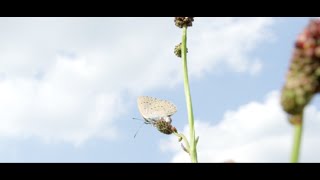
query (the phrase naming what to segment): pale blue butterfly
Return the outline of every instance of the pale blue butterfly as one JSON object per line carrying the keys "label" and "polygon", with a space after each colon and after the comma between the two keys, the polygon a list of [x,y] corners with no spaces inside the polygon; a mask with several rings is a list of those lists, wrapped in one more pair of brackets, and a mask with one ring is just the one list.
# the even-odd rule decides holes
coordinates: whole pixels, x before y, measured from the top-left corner
{"label": "pale blue butterfly", "polygon": [[176,131],[176,130],[171,124],[172,121],[171,116],[178,111],[175,105],[169,101],[165,100],[158,99],[153,97],[145,96],[140,96],[137,101],[138,105],[138,108],[141,114],[145,121],[145,124],[150,124],[154,126],[161,132],[165,134],[170,134]]}

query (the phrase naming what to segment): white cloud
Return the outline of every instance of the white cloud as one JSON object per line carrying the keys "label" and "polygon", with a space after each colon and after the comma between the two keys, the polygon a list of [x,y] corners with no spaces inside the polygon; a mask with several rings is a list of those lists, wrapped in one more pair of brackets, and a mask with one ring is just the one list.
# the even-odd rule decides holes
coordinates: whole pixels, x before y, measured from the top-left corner
{"label": "white cloud", "polygon": [[[110,139],[117,137],[118,130],[115,121],[116,117],[126,112],[134,100],[134,96],[153,89],[173,87],[182,77],[180,60],[173,55],[173,48],[181,38],[181,30],[175,27],[172,18],[0,18],[0,78],[0,137],[39,137],[48,142],[54,142],[65,141],[78,145],[93,137],[99,137]],[[248,58],[250,53],[258,43],[266,39],[265,35],[269,32],[268,27],[273,23],[271,18],[217,18],[211,19],[197,18],[189,33],[190,71],[192,75],[201,75],[204,71],[209,72],[216,69],[216,64],[223,64],[238,72],[248,72],[254,74],[261,69],[260,61],[254,61]],[[123,93],[129,93],[128,99],[123,99]]]}
{"label": "white cloud", "polygon": [[87,61],[84,59],[66,60],[65,58],[58,58],[55,65],[47,73],[42,80],[38,80],[30,78],[6,79],[0,82],[0,100],[1,98],[0,109],[1,119],[0,136],[24,136],[28,137],[33,136],[44,138],[47,142],[61,140],[72,142],[77,145],[93,136],[113,138],[116,134],[111,120],[116,117],[117,113],[121,113],[119,94],[115,91],[103,89],[96,85],[95,67],[86,65]]}
{"label": "white cloud", "polygon": [[[223,118],[219,123],[214,125],[207,122],[200,121],[196,121],[196,132],[200,137],[198,148],[198,154],[199,162],[223,162],[231,159],[237,162],[289,162],[290,155],[291,151],[293,130],[292,126],[288,123],[287,118],[279,103],[279,92],[274,91],[268,94],[264,102],[251,102],[241,106],[236,110],[226,112]],[[320,121],[320,110],[313,106],[308,106],[305,113],[305,120],[301,158],[301,162],[320,162],[320,155],[317,153],[320,149],[319,133]],[[176,139],[172,137],[169,141],[164,141],[160,144],[163,151],[173,151],[174,155],[172,159],[173,162],[189,162],[189,157],[181,149]],[[186,134],[188,128],[186,127],[183,132]]]}
{"label": "white cloud", "polygon": [[259,72],[262,66],[261,61],[257,61],[250,53],[252,50],[257,49],[262,42],[269,41],[274,38],[270,30],[271,25],[274,23],[274,19],[270,18],[201,18],[196,21],[193,28],[190,28],[189,39],[190,59],[189,63],[192,68],[190,72],[196,75],[201,75],[205,72],[209,72],[214,70],[223,65],[228,67],[235,72],[248,72],[251,74],[255,74]]}

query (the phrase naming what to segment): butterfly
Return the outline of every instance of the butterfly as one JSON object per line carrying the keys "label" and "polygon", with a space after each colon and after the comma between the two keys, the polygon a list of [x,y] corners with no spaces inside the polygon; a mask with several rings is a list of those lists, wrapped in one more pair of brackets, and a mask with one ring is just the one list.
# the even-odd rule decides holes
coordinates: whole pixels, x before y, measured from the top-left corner
{"label": "butterfly", "polygon": [[141,114],[145,121],[144,123],[146,124],[150,124],[157,128],[159,131],[165,134],[172,134],[172,133],[177,131],[176,128],[171,125],[172,120],[171,116],[178,111],[175,105],[169,101],[165,100],[158,99],[153,97],[145,96],[139,96],[137,101],[138,105],[138,108]]}

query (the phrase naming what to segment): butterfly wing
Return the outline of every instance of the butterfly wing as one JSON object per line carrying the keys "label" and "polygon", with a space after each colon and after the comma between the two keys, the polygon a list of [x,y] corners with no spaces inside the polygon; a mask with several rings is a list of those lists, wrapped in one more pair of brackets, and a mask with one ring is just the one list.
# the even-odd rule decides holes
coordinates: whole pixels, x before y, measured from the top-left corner
{"label": "butterfly wing", "polygon": [[162,117],[170,116],[177,112],[177,109],[175,105],[169,101],[165,100],[161,100],[153,97],[145,96],[141,96],[139,97],[138,98],[138,108],[143,118],[151,120],[152,119],[158,119]]}

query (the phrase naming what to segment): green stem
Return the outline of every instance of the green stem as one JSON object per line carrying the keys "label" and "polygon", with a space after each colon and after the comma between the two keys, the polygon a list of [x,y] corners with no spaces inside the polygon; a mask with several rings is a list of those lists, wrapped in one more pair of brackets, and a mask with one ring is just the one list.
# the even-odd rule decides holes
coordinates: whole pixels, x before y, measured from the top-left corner
{"label": "green stem", "polygon": [[293,163],[297,163],[299,161],[299,157],[300,151],[301,141],[303,126],[303,113],[300,114],[293,117],[291,118],[297,118],[294,124],[294,140],[292,152],[291,157],[291,162]]}
{"label": "green stem", "polygon": [[180,138],[182,138],[183,139],[185,144],[185,149],[186,147],[187,151],[190,151],[190,146],[188,141],[186,137],[181,133],[173,133]]}
{"label": "green stem", "polygon": [[186,24],[183,28],[182,42],[181,49],[182,61],[183,65],[184,85],[184,89],[186,98],[186,102],[188,114],[188,118],[190,131],[190,149],[189,149],[191,161],[194,162],[198,162],[197,157],[196,143],[195,136],[194,123],[194,119],[192,105],[190,90],[188,77],[187,60],[187,49],[186,45],[187,41],[187,27]]}

